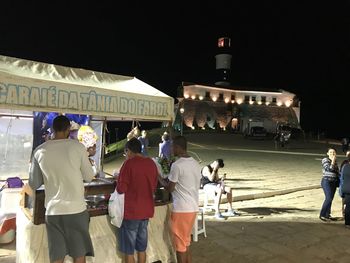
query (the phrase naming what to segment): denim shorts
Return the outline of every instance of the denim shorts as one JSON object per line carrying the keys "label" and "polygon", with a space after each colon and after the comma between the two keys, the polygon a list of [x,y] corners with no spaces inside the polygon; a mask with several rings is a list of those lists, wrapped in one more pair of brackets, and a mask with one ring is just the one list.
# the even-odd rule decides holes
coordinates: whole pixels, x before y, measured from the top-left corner
{"label": "denim shorts", "polygon": [[133,255],[135,251],[139,252],[143,252],[147,249],[148,233],[147,227],[149,219],[139,220],[130,220],[124,219],[118,233],[119,249],[122,253],[129,255]]}

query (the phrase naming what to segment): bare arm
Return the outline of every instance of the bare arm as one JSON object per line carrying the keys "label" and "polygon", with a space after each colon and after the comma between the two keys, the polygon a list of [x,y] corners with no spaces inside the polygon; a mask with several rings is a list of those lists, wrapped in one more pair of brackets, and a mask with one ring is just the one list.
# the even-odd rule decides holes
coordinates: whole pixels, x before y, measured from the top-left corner
{"label": "bare arm", "polygon": [[29,179],[28,183],[32,190],[35,190],[39,188],[43,183],[43,177],[41,169],[39,165],[39,164],[33,154],[31,165],[30,168]]}
{"label": "bare arm", "polygon": [[208,166],[204,167],[202,171],[202,175],[206,177],[212,182],[216,182],[218,180],[217,171],[218,170],[214,169],[213,170],[210,174],[210,171],[208,167],[206,167]]}
{"label": "bare arm", "polygon": [[87,182],[91,182],[94,177],[95,174],[94,173],[92,166],[88,157],[84,152],[82,156],[81,162],[81,166],[80,169],[82,174],[83,180]]}
{"label": "bare arm", "polygon": [[169,192],[171,193],[172,192],[175,190],[176,183],[168,180],[163,179],[161,176],[158,176],[158,180],[161,185]]}

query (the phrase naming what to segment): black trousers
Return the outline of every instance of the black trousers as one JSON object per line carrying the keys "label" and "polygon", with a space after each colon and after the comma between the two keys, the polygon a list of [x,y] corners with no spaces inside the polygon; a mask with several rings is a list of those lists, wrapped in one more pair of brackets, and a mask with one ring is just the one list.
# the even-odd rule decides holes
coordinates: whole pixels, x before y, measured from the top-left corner
{"label": "black trousers", "polygon": [[345,194],[345,225],[350,225],[350,194]]}

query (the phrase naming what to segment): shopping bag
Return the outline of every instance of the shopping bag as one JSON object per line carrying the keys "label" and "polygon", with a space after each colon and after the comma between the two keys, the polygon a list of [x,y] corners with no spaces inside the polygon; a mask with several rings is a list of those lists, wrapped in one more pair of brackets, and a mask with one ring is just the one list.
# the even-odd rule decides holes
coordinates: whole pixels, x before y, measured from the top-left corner
{"label": "shopping bag", "polygon": [[108,212],[111,219],[111,224],[117,227],[120,227],[122,223],[124,214],[124,194],[119,194],[116,189],[111,195],[109,199],[108,206]]}

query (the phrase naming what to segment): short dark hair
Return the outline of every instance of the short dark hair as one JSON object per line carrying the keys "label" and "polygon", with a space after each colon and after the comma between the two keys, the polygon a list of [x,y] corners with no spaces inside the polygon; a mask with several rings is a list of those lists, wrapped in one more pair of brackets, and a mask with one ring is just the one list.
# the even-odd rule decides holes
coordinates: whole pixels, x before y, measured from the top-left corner
{"label": "short dark hair", "polygon": [[218,159],[216,160],[218,163],[220,168],[223,168],[224,167],[224,163],[223,159]]}
{"label": "short dark hair", "polygon": [[168,141],[170,138],[169,134],[165,133],[167,134],[163,134],[163,136],[162,136],[164,141]]}
{"label": "short dark hair", "polygon": [[136,138],[131,138],[125,145],[125,149],[127,149],[134,153],[141,153],[141,147],[142,149],[141,142]]}
{"label": "short dark hair", "polygon": [[183,136],[176,136],[173,140],[173,145],[177,145],[178,146],[184,150],[187,150],[187,139]]}
{"label": "short dark hair", "polygon": [[62,115],[60,115],[54,118],[52,127],[55,132],[61,132],[65,131],[70,128],[71,124],[70,125],[70,121],[66,116]]}
{"label": "short dark hair", "polygon": [[336,148],[330,147],[327,149],[327,153],[329,150],[334,150],[337,154],[337,150],[335,149]]}

